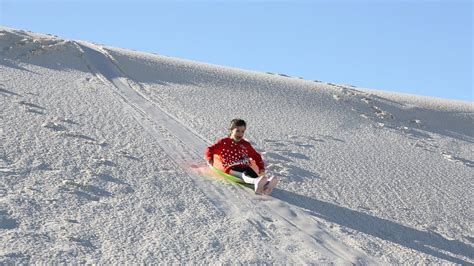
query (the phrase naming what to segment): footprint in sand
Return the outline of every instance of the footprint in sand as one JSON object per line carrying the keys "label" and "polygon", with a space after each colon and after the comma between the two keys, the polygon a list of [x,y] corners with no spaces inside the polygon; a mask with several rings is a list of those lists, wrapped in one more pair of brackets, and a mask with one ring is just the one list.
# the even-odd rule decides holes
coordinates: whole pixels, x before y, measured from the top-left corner
{"label": "footprint in sand", "polygon": [[121,150],[117,152],[119,156],[121,156],[131,160],[137,161],[141,161],[141,159],[133,155],[129,152],[124,150]]}
{"label": "footprint in sand", "polygon": [[371,118],[366,114],[362,113],[361,112],[360,117],[367,119]]}
{"label": "footprint in sand", "polygon": [[[346,96],[351,97],[361,94],[361,92],[352,88],[350,88],[346,86],[338,85],[331,83],[325,83],[328,85],[335,87],[339,90],[342,95],[334,94],[333,95],[333,99],[337,101],[341,100],[342,98],[342,96]],[[365,98],[363,99],[367,99],[369,98]]]}
{"label": "footprint in sand", "polygon": [[18,227],[19,226],[19,222],[15,219],[10,216],[7,211],[3,210],[0,210],[0,229],[14,229]]}
{"label": "footprint in sand", "polygon": [[60,190],[71,193],[75,194],[80,197],[90,201],[98,201],[102,198],[105,197],[109,197],[114,196],[109,192],[97,186],[91,185],[89,184],[79,183],[72,180],[64,180],[62,185],[60,186]]}
{"label": "footprint in sand", "polygon": [[20,97],[22,96],[18,94],[9,90],[5,89],[1,83],[0,85],[0,95],[11,96],[16,96]]}
{"label": "footprint in sand", "polygon": [[373,101],[373,100],[367,97],[364,97],[360,100],[367,104],[371,104]]}
{"label": "footprint in sand", "polygon": [[103,147],[109,146],[105,141],[99,141],[94,138],[78,132],[68,131],[67,127],[62,124],[67,123],[72,127],[80,125],[80,124],[68,118],[55,117],[50,121],[46,122],[42,124],[42,127],[47,128],[51,130],[59,133],[59,136],[66,137],[76,138],[84,141],[85,144],[89,144],[96,145]]}
{"label": "footprint in sand", "polygon": [[[81,133],[70,131],[68,133],[68,128],[62,123],[66,123],[73,127],[80,125],[80,124],[69,118],[55,117],[50,121],[46,122],[41,125],[43,127],[51,130],[55,132],[59,133],[60,136],[67,137],[76,138],[84,141],[85,144],[97,145],[101,147],[105,147],[109,145],[104,141],[99,141],[92,137],[85,135]],[[29,107],[40,108],[45,109],[34,104],[28,103],[23,101],[19,103]],[[33,112],[38,112],[37,110]]]}
{"label": "footprint in sand", "polygon": [[98,166],[103,166],[116,167],[117,165],[116,163],[112,162],[112,161],[105,158],[94,158],[95,164]]}
{"label": "footprint in sand", "polygon": [[336,85],[337,88],[340,89],[343,94],[351,97],[354,96],[359,95],[361,92],[355,89],[346,87],[347,86]]}
{"label": "footprint in sand", "polygon": [[46,110],[47,109],[36,104],[31,103],[21,100],[23,101],[16,102],[20,105],[23,106],[24,109],[28,112],[39,114],[40,114],[44,115]]}
{"label": "footprint in sand", "polygon": [[441,152],[442,155],[446,160],[457,163],[461,163],[469,167],[474,167],[474,161],[468,160],[469,159],[464,159],[447,152]]}
{"label": "footprint in sand", "polygon": [[93,250],[97,249],[97,247],[95,247],[90,239],[87,238],[89,237],[68,237],[68,240],[74,243],[75,244],[79,245],[85,248]]}
{"label": "footprint in sand", "polygon": [[80,139],[85,140],[87,144],[91,144],[98,145],[102,146],[102,143],[104,146],[108,145],[104,142],[99,142],[95,139],[86,135],[80,133],[74,132],[63,132],[65,133],[61,134],[62,136],[76,138]]}
{"label": "footprint in sand", "polygon": [[58,117],[54,117],[53,120],[53,121],[57,122],[61,122],[66,123],[72,125],[80,125],[80,124],[69,118]]}
{"label": "footprint in sand", "polygon": [[409,121],[410,125],[412,125],[418,128],[423,128],[424,126],[421,120],[419,119],[413,119]]}
{"label": "footprint in sand", "polygon": [[384,111],[378,107],[373,105],[371,107],[374,113],[378,118],[383,119],[394,119],[394,116],[390,113],[386,111]]}
{"label": "footprint in sand", "polygon": [[50,122],[46,122],[41,125],[42,127],[47,128],[56,132],[65,131],[67,128],[60,124],[56,122],[48,121]]}

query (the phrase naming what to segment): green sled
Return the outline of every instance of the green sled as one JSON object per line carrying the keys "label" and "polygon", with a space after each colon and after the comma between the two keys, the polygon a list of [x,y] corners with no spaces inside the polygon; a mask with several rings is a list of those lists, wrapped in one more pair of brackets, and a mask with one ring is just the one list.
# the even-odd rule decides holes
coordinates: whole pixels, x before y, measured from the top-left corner
{"label": "green sled", "polygon": [[238,184],[249,188],[253,188],[253,185],[251,184],[245,183],[242,179],[226,173],[223,171],[211,165],[209,165],[210,169],[212,170],[220,176],[224,178],[226,180],[230,182]]}

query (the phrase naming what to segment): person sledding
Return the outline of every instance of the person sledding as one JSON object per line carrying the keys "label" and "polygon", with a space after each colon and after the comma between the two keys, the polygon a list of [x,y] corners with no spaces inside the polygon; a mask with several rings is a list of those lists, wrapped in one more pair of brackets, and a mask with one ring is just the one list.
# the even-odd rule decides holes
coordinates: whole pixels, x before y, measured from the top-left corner
{"label": "person sledding", "polygon": [[[241,119],[232,119],[229,129],[229,134],[227,137],[220,139],[212,145],[206,148],[204,156],[210,166],[214,165],[214,156],[217,155],[225,173],[232,175],[241,179],[246,183],[254,185],[255,192],[258,193],[270,194],[277,181],[276,177],[268,178],[265,175],[265,170],[264,163],[261,156],[252,146],[248,141],[243,138],[246,128],[246,122]],[[252,167],[251,160],[254,160],[256,165],[258,168],[258,174]]]}

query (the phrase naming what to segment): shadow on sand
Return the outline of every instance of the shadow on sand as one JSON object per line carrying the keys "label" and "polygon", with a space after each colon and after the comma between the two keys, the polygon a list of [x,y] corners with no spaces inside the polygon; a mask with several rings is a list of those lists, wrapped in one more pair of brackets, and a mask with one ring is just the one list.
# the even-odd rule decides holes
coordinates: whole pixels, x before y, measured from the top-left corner
{"label": "shadow on sand", "polygon": [[[472,260],[474,257],[474,248],[464,243],[457,240],[449,240],[435,233],[422,231],[388,220],[326,202],[280,189],[275,189],[272,196],[288,203],[308,210],[309,214],[357,231],[418,251],[453,263],[465,265],[472,265]],[[464,260],[459,257],[469,258],[471,261]]]}

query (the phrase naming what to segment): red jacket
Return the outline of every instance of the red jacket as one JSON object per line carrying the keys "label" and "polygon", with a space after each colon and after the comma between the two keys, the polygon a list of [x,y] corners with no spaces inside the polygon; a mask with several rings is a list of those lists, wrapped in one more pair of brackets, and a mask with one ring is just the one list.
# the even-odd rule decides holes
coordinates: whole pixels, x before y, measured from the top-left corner
{"label": "red jacket", "polygon": [[217,141],[216,143],[206,148],[205,153],[205,159],[208,161],[213,159],[213,155],[219,155],[222,164],[224,168],[225,172],[229,172],[231,167],[236,166],[251,166],[250,159],[251,157],[256,163],[260,170],[264,170],[264,163],[260,154],[253,148],[249,142],[243,139],[237,142],[236,142],[229,137],[227,137]]}

